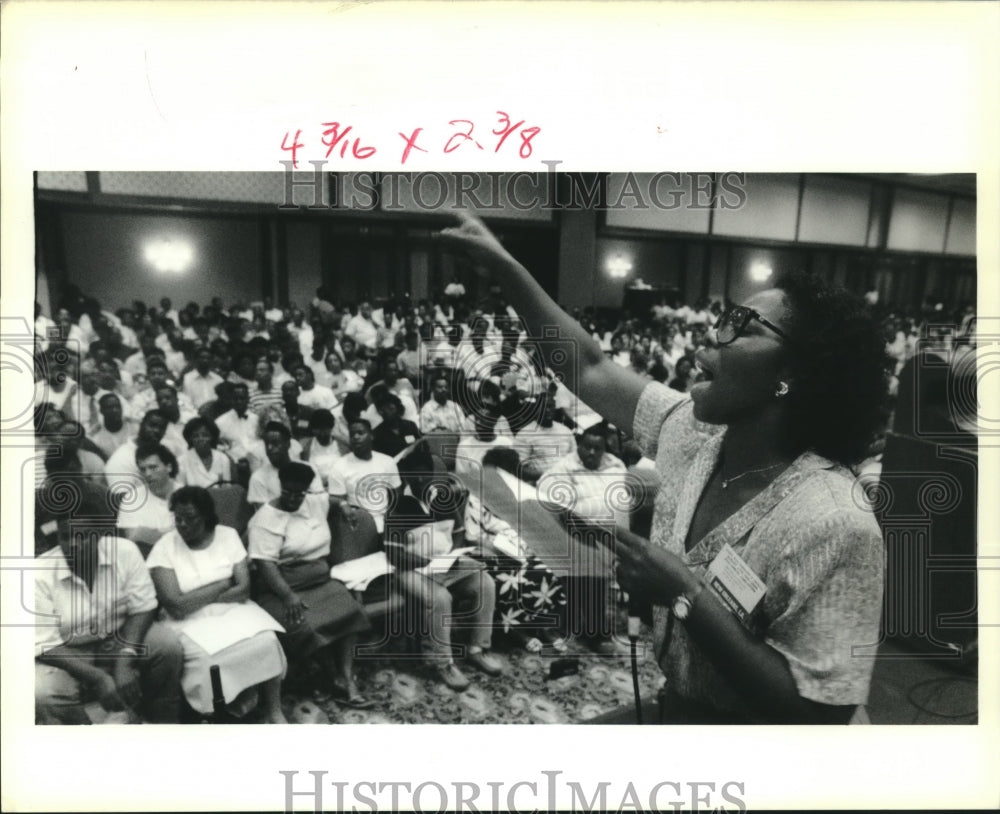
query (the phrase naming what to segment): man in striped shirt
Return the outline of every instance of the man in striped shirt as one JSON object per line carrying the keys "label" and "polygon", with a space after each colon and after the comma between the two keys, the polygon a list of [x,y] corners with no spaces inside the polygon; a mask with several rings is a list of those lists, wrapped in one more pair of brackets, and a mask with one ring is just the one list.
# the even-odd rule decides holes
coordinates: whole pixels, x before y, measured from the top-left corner
{"label": "man in striped shirt", "polygon": [[283,401],[281,392],[272,382],[273,368],[272,363],[266,358],[261,358],[256,362],[254,374],[256,385],[250,393],[249,404],[250,410],[255,413],[260,414],[268,407],[283,407]]}

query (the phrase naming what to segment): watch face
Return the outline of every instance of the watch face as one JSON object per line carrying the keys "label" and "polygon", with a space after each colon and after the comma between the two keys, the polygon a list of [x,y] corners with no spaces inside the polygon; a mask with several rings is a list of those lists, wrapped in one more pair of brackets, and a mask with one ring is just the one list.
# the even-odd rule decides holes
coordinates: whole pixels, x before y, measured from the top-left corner
{"label": "watch face", "polygon": [[680,596],[675,599],[672,610],[675,617],[681,620],[687,619],[691,606],[690,601],[684,596]]}

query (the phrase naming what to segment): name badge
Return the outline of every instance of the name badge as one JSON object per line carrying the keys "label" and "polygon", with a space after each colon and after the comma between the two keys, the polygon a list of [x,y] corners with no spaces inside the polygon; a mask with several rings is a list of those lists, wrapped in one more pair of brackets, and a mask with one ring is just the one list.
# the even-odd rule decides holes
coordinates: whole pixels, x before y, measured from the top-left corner
{"label": "name badge", "polygon": [[415,436],[411,435],[407,435],[403,438],[407,444],[411,444],[415,442]]}
{"label": "name badge", "polygon": [[707,584],[713,589],[720,599],[742,622],[746,622],[766,592],[766,585],[730,546],[726,544],[709,566],[705,575]]}
{"label": "name badge", "polygon": [[297,426],[300,428],[308,428],[310,422],[306,419],[299,419],[297,422]]}

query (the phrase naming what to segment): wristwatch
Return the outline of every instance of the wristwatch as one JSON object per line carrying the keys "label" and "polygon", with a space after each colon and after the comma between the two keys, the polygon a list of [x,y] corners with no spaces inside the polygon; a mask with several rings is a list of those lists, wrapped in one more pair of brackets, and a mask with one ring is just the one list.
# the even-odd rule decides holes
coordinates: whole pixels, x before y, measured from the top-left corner
{"label": "wristwatch", "polygon": [[698,596],[704,588],[704,583],[699,581],[698,585],[694,589],[680,594],[674,598],[671,604],[671,611],[674,617],[682,621],[686,620],[690,614],[694,603]]}

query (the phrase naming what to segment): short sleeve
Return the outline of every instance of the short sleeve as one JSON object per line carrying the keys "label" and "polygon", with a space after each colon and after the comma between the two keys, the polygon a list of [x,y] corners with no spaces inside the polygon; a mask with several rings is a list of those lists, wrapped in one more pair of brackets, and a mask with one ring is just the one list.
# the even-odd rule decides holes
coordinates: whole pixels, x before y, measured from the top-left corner
{"label": "short sleeve", "polygon": [[657,382],[651,382],[643,390],[637,403],[633,424],[633,435],[643,454],[652,459],[656,458],[657,448],[660,431],[665,420],[678,406],[690,398]]}
{"label": "short sleeve", "polygon": [[219,450],[215,450],[214,453],[219,459],[219,471],[222,480],[227,481],[232,480],[231,463],[229,456]]}
{"label": "short sleeve", "polygon": [[251,558],[276,562],[280,560],[280,555],[288,520],[286,515],[278,512],[271,506],[265,503],[251,519],[248,529],[248,550]]}
{"label": "short sleeve", "polygon": [[250,503],[262,504],[267,502],[271,497],[267,490],[262,477],[259,472],[255,472],[251,477],[249,483],[247,497],[247,502]]}
{"label": "short sleeve", "polygon": [[161,537],[153,547],[145,561],[147,569],[159,567],[170,569],[176,568],[173,561],[173,537],[175,532],[171,531]]}
{"label": "short sleeve", "polygon": [[43,654],[48,650],[64,643],[60,628],[61,619],[56,608],[49,574],[39,570],[36,574],[34,590],[34,613],[42,622],[34,625],[35,633],[35,653],[36,657]]}
{"label": "short sleeve", "polygon": [[347,486],[343,466],[340,462],[346,460],[341,458],[331,467],[328,478],[328,492],[331,496],[338,497],[343,497],[347,495]]}
{"label": "short sleeve", "polygon": [[872,657],[858,653],[860,649],[870,650],[879,640],[884,560],[882,541],[877,527],[869,528],[836,516],[830,516],[801,531],[769,571],[767,579],[769,597],[765,597],[765,609],[772,619],[765,633],[765,641],[784,656],[802,697],[832,705],[864,704],[867,700],[873,666]]}
{"label": "short sleeve", "polygon": [[156,610],[158,603],[154,586],[147,565],[137,547],[132,541],[122,538],[113,538],[108,542],[115,547],[116,562],[127,601],[127,612],[129,616]]}
{"label": "short sleeve", "polygon": [[221,544],[221,553],[224,557],[226,562],[228,562],[235,566],[244,561],[247,557],[247,551],[242,542],[239,536],[233,528],[221,525],[216,527],[216,542]]}

